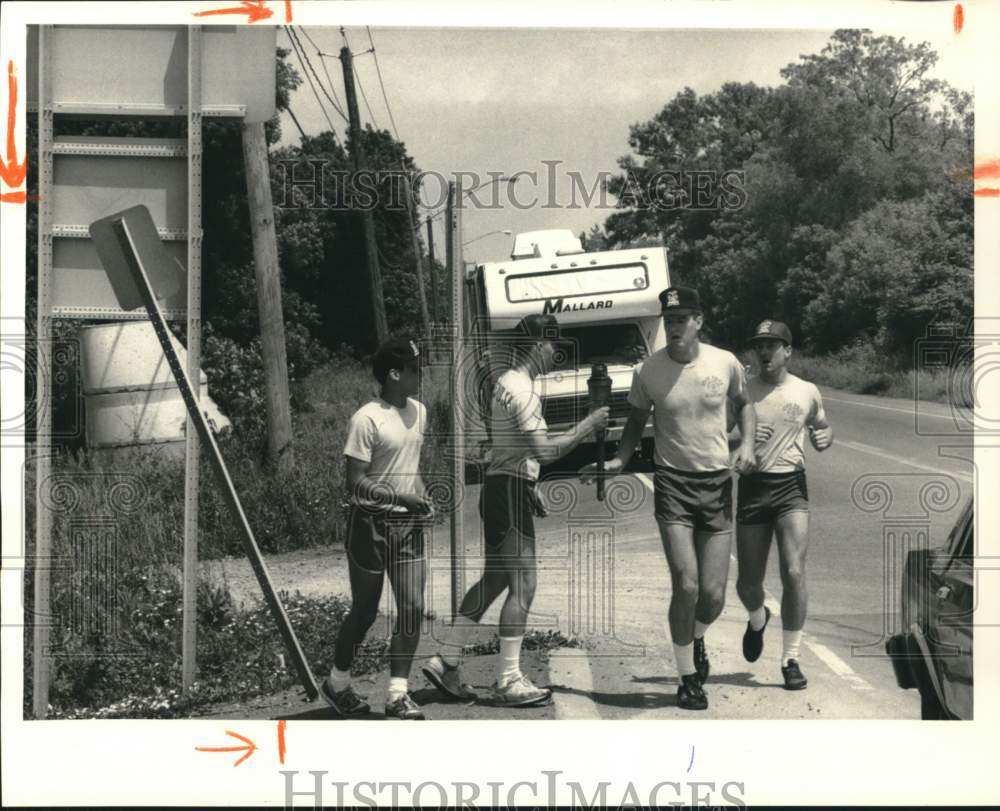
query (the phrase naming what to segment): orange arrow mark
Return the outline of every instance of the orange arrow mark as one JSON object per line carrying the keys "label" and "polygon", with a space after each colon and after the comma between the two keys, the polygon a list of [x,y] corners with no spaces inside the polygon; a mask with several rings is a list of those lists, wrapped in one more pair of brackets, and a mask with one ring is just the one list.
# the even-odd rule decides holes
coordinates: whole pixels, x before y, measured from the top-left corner
{"label": "orange arrow mark", "polygon": [[253,741],[232,731],[226,730],[226,734],[239,740],[244,742],[246,746],[218,747],[195,747],[196,751],[207,752],[237,752],[246,751],[244,755],[234,763],[234,767],[238,766],[251,756],[257,748]]}
{"label": "orange arrow mark", "polygon": [[285,12],[285,23],[291,23],[293,18],[292,15],[292,0],[284,0]]}
{"label": "orange arrow mark", "polygon": [[286,720],[279,720],[277,725],[278,749],[279,761],[282,766],[285,762],[286,746],[285,732],[287,723]]}
{"label": "orange arrow mark", "polygon": [[[15,135],[17,88],[17,83],[13,60],[8,62],[8,88],[9,92],[6,149],[6,159],[0,159],[0,176],[5,184],[10,188],[15,189],[24,183],[27,171],[27,155],[22,162],[18,163],[16,150]],[[0,194],[0,201],[22,203],[26,201],[26,192],[22,190]]]}
{"label": "orange arrow mark", "polygon": [[267,7],[265,0],[242,0],[241,5],[237,7],[218,9],[194,13],[193,16],[202,17],[218,15],[244,14],[247,15],[247,22],[251,24],[273,16],[273,11]]}

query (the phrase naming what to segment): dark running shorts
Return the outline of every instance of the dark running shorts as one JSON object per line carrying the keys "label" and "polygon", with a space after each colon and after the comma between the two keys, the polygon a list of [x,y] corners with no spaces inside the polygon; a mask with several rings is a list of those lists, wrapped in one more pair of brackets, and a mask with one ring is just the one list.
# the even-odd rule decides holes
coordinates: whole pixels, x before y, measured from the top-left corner
{"label": "dark running shorts", "polygon": [[738,488],[737,521],[742,525],[750,525],[773,524],[777,519],[790,512],[797,511],[808,511],[808,497],[805,471],[795,471],[784,473],[757,473],[741,476]]}
{"label": "dark running shorts", "polygon": [[524,540],[534,542],[535,532],[531,502],[531,492],[535,485],[532,481],[520,477],[500,474],[486,476],[481,490],[479,507],[484,526],[484,537],[487,551],[498,551],[512,529]]}
{"label": "dark running shorts", "polygon": [[654,472],[654,492],[655,516],[658,522],[669,524],[683,524],[699,531],[718,533],[729,531],[732,525],[732,479],[730,470],[699,472],[682,471],[656,464]]}
{"label": "dark running shorts", "polygon": [[387,568],[400,564],[424,560],[425,531],[428,524],[426,517],[405,512],[373,511],[352,505],[350,512],[346,548],[351,563],[371,573],[385,572]]}

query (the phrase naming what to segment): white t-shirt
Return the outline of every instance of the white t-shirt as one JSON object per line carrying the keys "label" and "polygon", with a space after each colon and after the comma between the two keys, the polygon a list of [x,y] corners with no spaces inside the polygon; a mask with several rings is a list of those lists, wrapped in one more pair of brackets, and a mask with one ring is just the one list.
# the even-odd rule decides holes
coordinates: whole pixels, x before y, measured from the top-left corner
{"label": "white t-shirt", "polygon": [[666,348],[660,349],[636,367],[629,396],[630,405],[643,409],[653,408],[656,463],[680,470],[696,472],[721,471],[730,467],[727,427],[727,399],[736,397],[745,390],[745,370],[732,353],[707,344],[701,344],[696,358],[688,364],[677,363],[669,355]]}
{"label": "white t-shirt", "polygon": [[782,473],[804,469],[804,447],[805,427],[825,418],[820,392],[814,384],[788,373],[784,382],[778,385],[765,382],[759,377],[750,378],[747,385],[748,397],[754,405],[758,425],[772,428],[772,434],[766,442],[755,444],[755,453],[759,472]]}
{"label": "white t-shirt", "polygon": [[542,413],[542,402],[538,388],[528,373],[513,369],[503,373],[494,386],[491,410],[492,453],[486,475],[507,474],[535,481],[539,477],[540,465],[532,453],[529,434],[534,431],[548,429]]}
{"label": "white t-shirt", "polygon": [[[397,494],[416,494],[419,475],[419,464],[427,418],[426,407],[416,399],[408,398],[405,408],[399,408],[377,397],[355,411],[350,420],[344,455],[368,463],[367,478],[377,483],[385,482],[391,485]],[[371,500],[359,498],[352,492],[350,502],[363,506],[376,506]],[[400,511],[406,509],[397,505],[394,509]]]}

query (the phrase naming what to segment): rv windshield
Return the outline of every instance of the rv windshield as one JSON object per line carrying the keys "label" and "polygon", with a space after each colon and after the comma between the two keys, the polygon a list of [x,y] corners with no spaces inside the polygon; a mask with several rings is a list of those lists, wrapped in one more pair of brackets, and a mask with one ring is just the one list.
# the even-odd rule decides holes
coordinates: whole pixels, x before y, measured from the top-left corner
{"label": "rv windshield", "polygon": [[562,338],[556,360],[558,369],[584,368],[599,362],[611,365],[623,364],[634,365],[644,359],[648,353],[647,346],[636,323],[621,323],[617,324],[600,324],[561,328]]}

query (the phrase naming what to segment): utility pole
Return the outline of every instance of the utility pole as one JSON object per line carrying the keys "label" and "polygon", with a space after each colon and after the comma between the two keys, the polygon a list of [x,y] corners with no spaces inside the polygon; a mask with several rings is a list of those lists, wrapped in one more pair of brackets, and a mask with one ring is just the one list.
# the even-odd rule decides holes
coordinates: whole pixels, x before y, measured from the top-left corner
{"label": "utility pole", "polygon": [[242,137],[253,245],[262,355],[265,375],[268,461],[283,473],[291,470],[294,465],[287,362],[276,235],[268,166],[268,154],[263,122],[242,125]]}
{"label": "utility pole", "polygon": [[[369,287],[372,301],[372,308],[378,343],[384,342],[388,335],[388,327],[385,309],[381,275],[379,266],[373,218],[370,210],[361,211],[366,251]],[[340,52],[344,76],[346,103],[348,108],[354,167],[356,173],[363,171],[366,165],[355,86],[352,54],[345,45]]]}
{"label": "utility pole", "polygon": [[432,224],[432,220],[429,215],[426,219],[428,252],[428,259],[430,270],[432,305],[432,320],[436,322],[440,317],[440,312],[438,294],[438,286],[434,252],[434,245]]}
{"label": "utility pole", "polygon": [[410,234],[415,266],[419,301],[424,333],[426,337],[431,338],[431,320],[428,308],[423,274],[419,241],[419,221],[415,215],[412,193],[409,176],[403,168],[403,182],[407,211],[407,224]]}
{"label": "utility pole", "polygon": [[[455,182],[450,181],[446,217],[446,246],[448,275],[451,293],[452,364],[451,385],[452,423],[452,478],[453,492],[457,494],[463,492],[465,483],[465,405],[462,401],[465,388],[465,383],[462,374],[466,366],[464,360],[466,351],[463,340],[463,326],[465,319],[463,311],[463,295],[464,275],[462,257],[461,201],[456,199],[457,190]],[[459,504],[452,506],[450,518],[451,542],[451,598],[452,618],[456,617],[465,587],[465,556],[462,511]]]}

